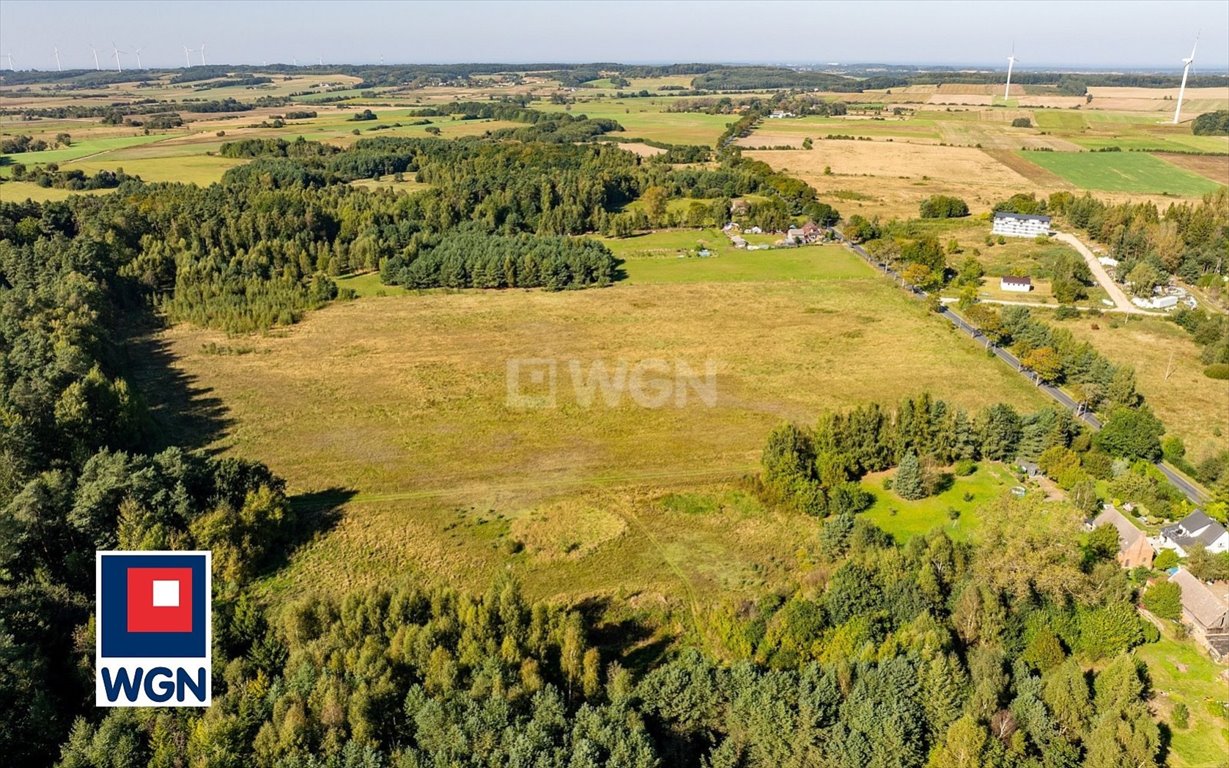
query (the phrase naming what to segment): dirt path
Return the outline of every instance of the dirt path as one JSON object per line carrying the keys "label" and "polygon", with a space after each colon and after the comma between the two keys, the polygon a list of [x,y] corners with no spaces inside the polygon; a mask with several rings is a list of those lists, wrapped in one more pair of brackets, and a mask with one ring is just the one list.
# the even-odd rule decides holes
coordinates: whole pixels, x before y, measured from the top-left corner
{"label": "dirt path", "polygon": [[1133,314],[1149,315],[1154,313],[1148,312],[1132,304],[1119,284],[1111,278],[1107,271],[1088,247],[1073,235],[1068,233],[1056,232],[1053,238],[1072,247],[1083,256],[1093,275],[1115,304],[1117,311]]}

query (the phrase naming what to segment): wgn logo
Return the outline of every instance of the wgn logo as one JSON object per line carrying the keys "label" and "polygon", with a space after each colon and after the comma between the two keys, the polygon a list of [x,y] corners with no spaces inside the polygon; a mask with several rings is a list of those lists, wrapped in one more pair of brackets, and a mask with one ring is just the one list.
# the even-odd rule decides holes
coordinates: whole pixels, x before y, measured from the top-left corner
{"label": "wgn logo", "polygon": [[211,553],[205,552],[97,552],[96,557],[97,660],[96,685],[96,705],[104,707],[173,706],[210,706],[211,695]]}

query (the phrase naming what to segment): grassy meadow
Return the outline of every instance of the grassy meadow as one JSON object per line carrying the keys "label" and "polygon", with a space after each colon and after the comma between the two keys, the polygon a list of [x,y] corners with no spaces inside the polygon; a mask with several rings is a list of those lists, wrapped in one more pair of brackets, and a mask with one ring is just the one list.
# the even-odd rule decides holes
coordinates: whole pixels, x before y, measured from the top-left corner
{"label": "grassy meadow", "polygon": [[1229,441],[1229,382],[1211,379],[1203,375],[1204,364],[1199,361],[1200,349],[1185,330],[1164,318],[1116,317],[1105,316],[1100,318],[1083,317],[1056,324],[1068,329],[1078,338],[1086,340],[1113,362],[1134,366],[1139,389],[1172,434],[1182,437],[1187,448],[1187,458],[1195,463],[1223,449]]}
{"label": "grassy meadow", "polygon": [[[312,313],[303,323],[266,336],[231,340],[217,333],[181,326],[162,334],[179,370],[204,399],[218,398],[227,425],[211,447],[264,461],[288,480],[293,492],[346,502],[335,529],[302,552],[271,590],[415,577],[477,587],[496,571],[512,570],[534,594],[565,597],[640,591],[666,603],[743,589],[754,591],[787,577],[797,552],[818,530],[812,519],[766,512],[736,492],[741,477],[756,470],[762,442],[783,419],[810,423],[821,411],[873,400],[887,402],[925,390],[971,409],[1005,399],[1026,410],[1044,405],[1042,395],[842,249],[832,246],[754,252],[708,258],[627,258],[628,279],[608,289],[555,293],[532,291],[415,293],[377,287],[374,274],[345,280],[367,297]],[[697,397],[651,409],[626,397],[588,401],[573,385],[599,362],[609,371],[647,359],[677,361],[702,376],[708,360],[715,364],[716,398],[712,406]],[[542,359],[555,361],[557,390],[555,407],[525,407],[508,401],[509,361],[525,361],[523,371],[542,370]],[[521,394],[546,394],[527,374]],[[188,426],[171,422],[162,426],[172,435]]]}

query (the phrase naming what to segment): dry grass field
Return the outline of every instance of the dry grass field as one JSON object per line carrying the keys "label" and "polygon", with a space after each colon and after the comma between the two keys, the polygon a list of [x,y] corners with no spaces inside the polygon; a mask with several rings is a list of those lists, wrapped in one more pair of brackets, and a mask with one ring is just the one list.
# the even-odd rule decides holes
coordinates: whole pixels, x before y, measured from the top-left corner
{"label": "dry grass field", "polygon": [[[934,194],[952,194],[964,198],[973,210],[986,210],[996,202],[1016,192],[1042,192],[1047,191],[979,149],[877,141],[817,140],[812,150],[753,151],[748,154],[776,168],[793,174],[815,187],[822,197],[831,190],[849,190],[868,196],[869,200],[841,201],[838,206],[844,215],[858,213],[888,217],[916,217],[919,201]],[[823,173],[825,168],[831,168],[831,175]]]}
{"label": "dry grass field", "polygon": [[1199,360],[1199,348],[1182,328],[1164,319],[1103,317],[1060,323],[1079,338],[1088,340],[1112,361],[1134,366],[1139,388],[1171,432],[1182,437],[1187,447],[1188,458],[1195,462],[1229,446],[1229,382],[1213,380],[1203,375],[1204,366]]}
{"label": "dry grass field", "polygon": [[[163,336],[182,373],[206,397],[221,399],[229,425],[213,448],[267,462],[298,493],[354,492],[334,531],[303,552],[278,587],[306,583],[340,588],[358,581],[408,576],[478,586],[497,570],[510,568],[537,594],[573,597],[635,588],[674,597],[759,587],[787,567],[815,529],[814,521],[769,515],[734,490],[737,478],[755,469],[763,440],[785,418],[809,423],[821,410],[874,400],[890,402],[923,389],[971,408],[1006,399],[1027,410],[1045,402],[1034,388],[934,317],[843,249],[829,247],[786,251],[785,279],[764,268],[721,283],[706,280],[721,258],[669,261],[694,272],[687,282],[676,273],[637,281],[639,261],[628,261],[629,284],[584,292],[405,293],[335,305],[278,334],[238,340],[183,326]],[[709,359],[716,365],[716,401],[711,406],[693,394],[682,407],[645,408],[626,397],[608,402],[599,394],[588,406],[573,392],[571,360],[586,374],[597,360],[610,369],[648,359],[683,362],[701,376]],[[509,360],[556,360],[557,408],[523,408],[507,402]],[[811,251],[817,265],[802,277],[795,259]],[[685,505],[662,501],[681,493],[699,494]],[[239,354],[209,354],[209,343],[235,348]],[[772,251],[744,255],[772,263]],[[695,506],[724,511],[695,515]]]}

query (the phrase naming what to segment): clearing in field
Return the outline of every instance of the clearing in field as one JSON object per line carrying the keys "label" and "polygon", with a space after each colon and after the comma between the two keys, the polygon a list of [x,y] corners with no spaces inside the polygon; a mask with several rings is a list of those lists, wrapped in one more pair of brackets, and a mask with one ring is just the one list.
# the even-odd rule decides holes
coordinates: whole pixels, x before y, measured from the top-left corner
{"label": "clearing in field", "polygon": [[[823,410],[928,391],[971,409],[1002,400],[1028,411],[1046,403],[1038,391],[839,247],[815,247],[702,259],[628,259],[628,280],[609,289],[554,293],[529,291],[393,294],[334,305],[277,334],[238,340],[181,325],[160,337],[202,399],[218,398],[229,426],[213,448],[268,462],[297,492],[346,503],[335,529],[299,556],[277,587],[311,585],[339,588],[407,576],[476,588],[508,566],[534,594],[572,597],[640,590],[674,600],[778,584],[816,530],[814,519],[768,513],[736,490],[739,477],[755,470],[768,431],[785,419],[810,423]],[[716,395],[650,409],[625,397],[586,396],[573,384],[600,363],[609,370],[657,359],[704,375],[710,361],[715,367]],[[511,364],[521,383],[554,369],[555,407],[524,407],[508,401]],[[181,434],[182,425],[165,424],[169,435]]]}
{"label": "clearing in field", "polygon": [[1187,171],[1149,154],[1136,152],[1076,153],[1026,151],[1020,154],[1026,159],[1060,176],[1081,189],[1126,192],[1197,196],[1216,190],[1219,185],[1209,179]]}

